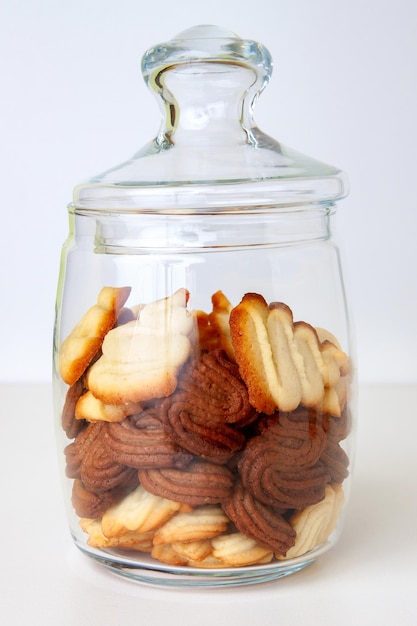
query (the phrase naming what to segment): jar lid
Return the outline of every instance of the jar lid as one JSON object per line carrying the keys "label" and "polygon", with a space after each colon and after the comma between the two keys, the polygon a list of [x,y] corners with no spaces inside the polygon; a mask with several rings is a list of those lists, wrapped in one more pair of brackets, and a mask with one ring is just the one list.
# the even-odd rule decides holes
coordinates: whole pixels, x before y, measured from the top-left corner
{"label": "jar lid", "polygon": [[76,208],[94,211],[180,213],[195,212],[262,211],[315,203],[331,203],[347,194],[347,177],[338,169],[295,151],[262,132],[256,125],[253,114],[257,99],[269,82],[273,66],[270,53],[262,44],[241,38],[231,32],[216,26],[202,25],[181,32],[171,40],[148,49],[142,59],[142,70],[145,82],[156,95],[163,115],[162,125],[155,139],[143,147],[129,160],[75,187],[73,204]]}

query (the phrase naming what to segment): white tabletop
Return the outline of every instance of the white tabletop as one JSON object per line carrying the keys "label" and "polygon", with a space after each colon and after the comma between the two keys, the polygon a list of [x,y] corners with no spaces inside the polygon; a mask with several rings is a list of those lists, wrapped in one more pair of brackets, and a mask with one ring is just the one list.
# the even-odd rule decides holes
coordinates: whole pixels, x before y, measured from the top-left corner
{"label": "white tabletop", "polygon": [[52,415],[51,389],[48,385],[0,384],[1,414],[0,465],[1,469],[0,596],[0,614],[3,625],[106,626],[160,626],[225,626],[231,624],[238,626],[345,626],[417,625],[417,386],[368,386],[360,389],[359,429],[352,495],[344,533],[338,545],[305,570],[274,582],[239,588],[207,590],[179,590],[150,587],[118,578],[84,555],[73,545],[67,528],[61,494]]}

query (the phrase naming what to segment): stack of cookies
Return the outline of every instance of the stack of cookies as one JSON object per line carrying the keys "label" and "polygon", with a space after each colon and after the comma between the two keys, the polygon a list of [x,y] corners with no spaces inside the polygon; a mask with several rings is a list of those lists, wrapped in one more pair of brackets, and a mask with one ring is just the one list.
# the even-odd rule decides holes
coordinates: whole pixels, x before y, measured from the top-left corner
{"label": "stack of cookies", "polygon": [[344,500],[342,484],[348,474],[349,459],[341,444],[351,430],[348,396],[351,377],[351,362],[332,334],[303,322],[294,322],[291,309],[283,303],[267,303],[260,294],[246,294],[235,307],[221,291],[213,294],[211,312],[188,310],[189,293],[183,288],[166,298],[143,305],[126,306],[131,289],[104,287],[96,300],[62,344],[58,362],[59,373],[68,387],[62,413],[62,426],[70,442],[65,449],[66,474],[72,481],[72,503],[90,547],[144,552],[167,564],[207,568],[237,567],[299,557],[325,542],[336,526]]}

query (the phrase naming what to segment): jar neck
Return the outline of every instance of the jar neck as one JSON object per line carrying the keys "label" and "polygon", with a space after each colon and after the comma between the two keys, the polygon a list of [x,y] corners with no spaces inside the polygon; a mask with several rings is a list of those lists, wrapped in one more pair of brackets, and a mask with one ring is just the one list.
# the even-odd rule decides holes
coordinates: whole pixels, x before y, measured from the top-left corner
{"label": "jar neck", "polygon": [[330,217],[335,207],[314,207],[308,206],[285,212],[281,207],[279,212],[270,211],[261,213],[252,212],[226,213],[207,215],[191,214],[181,215],[145,214],[120,213],[114,214],[76,210],[70,207],[71,230],[75,237],[90,235],[96,252],[112,254],[149,254],[155,252],[206,252],[233,249],[260,248],[296,245],[330,239]]}

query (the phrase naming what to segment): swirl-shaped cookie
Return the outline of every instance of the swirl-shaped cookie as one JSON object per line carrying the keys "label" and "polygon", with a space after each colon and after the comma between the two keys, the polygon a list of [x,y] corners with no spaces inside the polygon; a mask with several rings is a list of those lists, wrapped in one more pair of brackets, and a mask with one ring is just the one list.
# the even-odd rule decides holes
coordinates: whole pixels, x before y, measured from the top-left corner
{"label": "swirl-shaped cookie", "polygon": [[235,485],[232,495],[226,502],[222,503],[223,510],[239,531],[246,536],[252,538],[260,545],[268,549],[277,554],[285,555],[289,548],[293,546],[295,542],[296,533],[283,516],[272,508],[256,500],[244,487],[239,480]]}
{"label": "swirl-shaped cookie", "polygon": [[254,420],[258,416],[249,403],[246,389],[240,378],[236,366],[227,359],[222,351],[204,354],[198,359],[193,360],[185,369],[179,381],[177,391],[160,403],[158,414],[168,431],[183,448],[196,455],[220,464],[226,463],[234,453],[241,449],[245,442],[245,436],[239,429]]}
{"label": "swirl-shaped cookie", "polygon": [[134,468],[153,468],[184,467],[192,460],[192,455],[179,447],[164,429],[161,423],[155,416],[152,410],[145,410],[119,423],[108,423],[103,430],[103,437],[112,458],[122,464]]}
{"label": "swirl-shaped cookie", "polygon": [[86,489],[81,480],[76,479],[73,484],[71,501],[77,515],[81,518],[91,518],[93,519],[100,518],[106,510],[110,507],[122,496],[124,492],[116,490],[103,492],[98,494],[90,491]]}
{"label": "swirl-shaped cookie", "polygon": [[191,363],[185,370],[179,382],[178,388],[185,392],[191,394],[207,407],[206,423],[211,425],[234,424],[240,427],[245,426],[256,418],[257,414],[250,404],[247,389],[240,376],[238,367],[228,359],[225,352],[221,350],[206,353]]}
{"label": "swirl-shaped cookie", "polygon": [[83,428],[85,427],[86,423],[84,420],[77,419],[75,415],[75,407],[80,397],[84,394],[85,390],[83,379],[82,377],[77,381],[68,389],[65,400],[61,416],[61,424],[64,431],[69,439],[74,439]]}
{"label": "swirl-shaped cookie", "polygon": [[238,469],[244,486],[261,502],[283,510],[298,509],[318,501],[324,497],[324,489],[330,478],[330,472],[320,460],[327,444],[326,435],[322,427],[320,415],[316,416],[315,411],[301,408],[291,413],[277,413],[260,421],[258,428],[259,435],[252,438],[242,452],[238,465]]}
{"label": "swirl-shaped cookie", "polygon": [[206,504],[218,504],[229,497],[233,486],[233,474],[227,467],[195,459],[188,467],[182,470],[174,469],[164,469],[138,470],[139,481],[147,491],[165,498],[194,506]]}
{"label": "swirl-shaped cookie", "polygon": [[180,446],[191,453],[216,463],[225,464],[236,452],[242,448],[245,442],[245,437],[239,430],[227,424],[219,425],[215,427],[206,425],[205,420],[207,409],[203,402],[196,403],[193,396],[185,392],[179,392],[175,393],[161,404],[160,415],[169,433],[173,435]]}
{"label": "swirl-shaped cookie", "polygon": [[257,427],[261,435],[252,439],[246,446],[243,456],[248,458],[248,462],[252,462],[250,458],[256,459],[268,453],[269,458],[274,464],[275,469],[281,472],[299,470],[313,466],[319,459],[326,445],[326,435],[322,427],[320,418],[316,419],[314,411],[301,408],[291,413],[283,413],[277,412],[273,416],[263,419]]}
{"label": "swirl-shaped cookie", "polygon": [[84,455],[90,447],[94,445],[95,440],[99,435],[101,431],[101,426],[91,424],[82,430],[77,436],[74,441],[65,448],[64,452],[66,460],[66,474],[68,478],[81,479],[81,466]]}
{"label": "swirl-shaped cookie", "polygon": [[349,473],[348,469],[349,463],[349,458],[347,454],[338,443],[329,440],[321,457],[322,462],[324,463],[333,483],[342,483]]}
{"label": "swirl-shaped cookie", "polygon": [[260,461],[252,464],[246,462],[240,466],[240,472],[244,486],[260,501],[284,512],[289,509],[299,509],[319,501],[324,497],[325,486],[330,480],[330,474],[325,464],[320,461],[312,467],[296,471],[279,472],[274,469],[274,457],[270,463],[270,457],[266,454]]}
{"label": "swirl-shaped cookie", "polygon": [[99,494],[117,488],[126,489],[135,485],[138,481],[135,469],[125,466],[113,459],[103,439],[103,431],[106,423],[99,422],[89,424],[65,450],[67,465],[66,472],[68,477],[80,479],[87,490]]}

